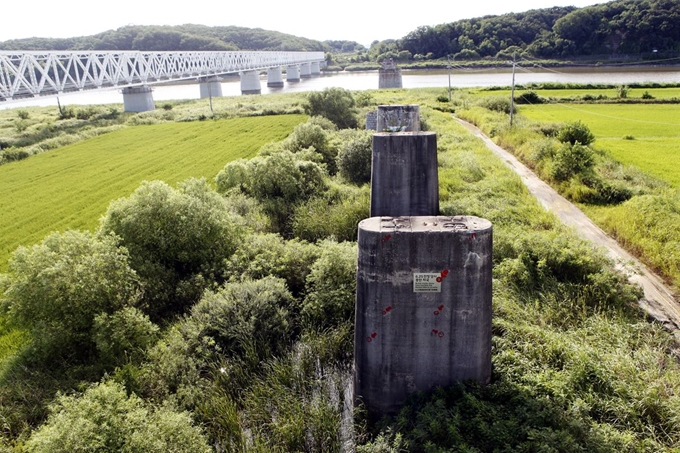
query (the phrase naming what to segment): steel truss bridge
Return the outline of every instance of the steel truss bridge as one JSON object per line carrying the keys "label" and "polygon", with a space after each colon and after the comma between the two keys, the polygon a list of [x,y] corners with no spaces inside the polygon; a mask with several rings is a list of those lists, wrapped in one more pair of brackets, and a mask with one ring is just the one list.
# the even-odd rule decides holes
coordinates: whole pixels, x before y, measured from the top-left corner
{"label": "steel truss bridge", "polygon": [[269,52],[251,51],[195,52],[85,51],[23,51],[11,52],[1,51],[0,56],[0,101],[50,95],[96,88],[119,87],[167,82],[171,80],[184,80],[223,74],[262,70],[269,68],[309,64],[324,61],[324,52]]}

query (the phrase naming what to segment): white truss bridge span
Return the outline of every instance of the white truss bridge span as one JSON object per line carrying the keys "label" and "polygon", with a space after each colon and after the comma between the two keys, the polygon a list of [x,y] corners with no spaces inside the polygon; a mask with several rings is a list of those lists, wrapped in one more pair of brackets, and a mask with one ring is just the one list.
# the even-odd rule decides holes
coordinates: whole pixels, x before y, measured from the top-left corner
{"label": "white truss bridge span", "polygon": [[194,52],[86,51],[0,51],[0,101],[58,94],[67,92],[98,88],[134,86],[232,73],[236,73],[324,62],[324,52],[292,52],[278,51],[274,52],[254,51]]}

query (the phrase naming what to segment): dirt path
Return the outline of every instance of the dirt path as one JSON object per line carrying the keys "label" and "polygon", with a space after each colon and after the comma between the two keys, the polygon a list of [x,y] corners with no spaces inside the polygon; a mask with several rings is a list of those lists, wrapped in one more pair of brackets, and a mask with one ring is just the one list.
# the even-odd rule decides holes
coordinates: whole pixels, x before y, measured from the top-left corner
{"label": "dirt path", "polygon": [[639,303],[641,308],[671,331],[680,334],[680,307],[671,292],[659,277],[620,246],[615,240],[610,237],[589,219],[584,213],[541,180],[529,169],[520,162],[511,154],[500,147],[475,126],[460,119],[454,117],[457,121],[473,134],[483,140],[486,146],[492,151],[511,169],[518,174],[529,190],[546,209],[556,214],[563,223],[571,227],[580,235],[603,249],[616,264],[616,267],[627,275],[632,283],[640,284],[644,291],[644,298]]}

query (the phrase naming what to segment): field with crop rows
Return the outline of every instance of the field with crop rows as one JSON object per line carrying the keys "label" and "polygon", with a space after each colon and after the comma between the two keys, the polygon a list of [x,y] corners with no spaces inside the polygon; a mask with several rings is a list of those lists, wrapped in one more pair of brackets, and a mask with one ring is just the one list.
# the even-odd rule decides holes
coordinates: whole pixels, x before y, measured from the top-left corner
{"label": "field with crop rows", "polygon": [[253,157],[264,143],[284,139],[298,123],[305,121],[305,115],[278,115],[203,122],[171,123],[127,128],[0,167],[0,271],[6,270],[8,258],[18,245],[30,245],[38,242],[51,231],[62,231],[68,229],[93,229],[111,201],[129,195],[143,180],[163,180],[171,185],[190,177],[205,177],[210,180],[231,160]]}
{"label": "field with crop rows", "polygon": [[680,187],[680,105],[676,104],[659,105],[643,104],[580,104],[576,105],[558,104],[544,104],[546,105],[520,106],[520,113],[531,119],[544,122],[566,122],[579,120],[586,124],[596,136],[595,148],[609,152],[620,163],[634,166],[676,187]]}

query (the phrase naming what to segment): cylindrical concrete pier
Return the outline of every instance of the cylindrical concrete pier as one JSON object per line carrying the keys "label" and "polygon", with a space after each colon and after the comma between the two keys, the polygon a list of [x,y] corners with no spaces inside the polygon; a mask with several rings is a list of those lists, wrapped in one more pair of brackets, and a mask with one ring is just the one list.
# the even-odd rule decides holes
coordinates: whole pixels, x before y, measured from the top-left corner
{"label": "cylindrical concrete pier", "polygon": [[300,80],[300,71],[298,66],[296,65],[289,65],[286,69],[286,81],[289,82],[299,82]]}
{"label": "cylindrical concrete pier", "polygon": [[155,106],[153,98],[152,89],[147,86],[134,86],[122,88],[122,91],[124,103],[124,112],[138,112],[151,111],[155,109]]}
{"label": "cylindrical concrete pier", "polygon": [[408,105],[379,105],[377,111],[377,131],[382,132],[416,132],[420,131],[420,120],[419,105],[414,104]]}
{"label": "cylindrical concrete pier", "polygon": [[261,94],[261,85],[260,81],[259,72],[254,70],[252,71],[247,71],[239,73],[240,74],[241,90],[242,94]]}
{"label": "cylindrical concrete pier", "polygon": [[406,216],[439,215],[438,169],[437,164],[437,141],[435,132],[399,132],[397,133],[376,133],[373,137],[373,142],[370,211],[372,217],[379,216]]}
{"label": "cylindrical concrete pier", "polygon": [[267,87],[284,87],[284,82],[282,76],[282,71],[281,67],[274,67],[272,68],[268,68],[267,73]]}
{"label": "cylindrical concrete pier", "polygon": [[222,97],[222,89],[221,80],[223,79],[217,76],[213,76],[211,77],[203,77],[199,79],[200,93],[200,98],[202,99],[214,97]]}
{"label": "cylindrical concrete pier", "polygon": [[303,63],[301,64],[300,65],[300,77],[303,78],[311,78],[311,64],[309,63]]}
{"label": "cylindrical concrete pier", "polygon": [[358,230],[358,263],[355,334],[355,369],[354,394],[356,402],[363,402],[372,416],[396,412],[410,394],[470,379],[488,384],[491,374],[492,281],[492,225],[488,220],[469,216],[446,217],[442,216],[421,216],[417,217],[374,217],[361,221]]}
{"label": "cylindrical concrete pier", "polygon": [[320,73],[320,62],[316,61],[312,62],[311,63],[310,69],[312,75],[319,75]]}

